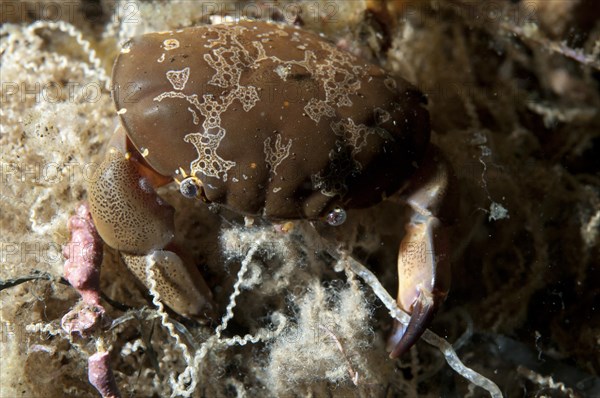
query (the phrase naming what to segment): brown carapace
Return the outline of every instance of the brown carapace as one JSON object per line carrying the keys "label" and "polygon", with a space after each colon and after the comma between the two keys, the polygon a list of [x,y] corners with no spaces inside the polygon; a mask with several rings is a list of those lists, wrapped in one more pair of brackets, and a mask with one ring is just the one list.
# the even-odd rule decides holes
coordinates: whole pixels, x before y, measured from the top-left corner
{"label": "brown carapace", "polygon": [[[398,356],[417,340],[447,292],[449,274],[444,233],[438,215],[445,206],[451,170],[440,151],[429,144],[430,127],[424,94],[403,79],[388,75],[381,67],[363,61],[317,35],[292,26],[248,20],[144,35],[128,41],[116,60],[113,72],[113,96],[121,123],[109,147],[107,156],[89,187],[91,211],[102,239],[122,252],[125,263],[147,284],[146,267],[154,267],[155,289],[167,305],[180,314],[197,319],[212,315],[211,293],[195,265],[174,244],[173,209],[156,194],[155,187],[177,180],[184,196],[222,205],[240,213],[272,220],[320,219],[334,226],[345,220],[345,209],[373,206],[402,188],[406,203],[414,210],[399,252],[398,269],[400,281],[398,304],[413,315],[407,329],[398,326],[392,338],[392,356]],[[417,245],[424,256],[408,256],[407,247]]]}

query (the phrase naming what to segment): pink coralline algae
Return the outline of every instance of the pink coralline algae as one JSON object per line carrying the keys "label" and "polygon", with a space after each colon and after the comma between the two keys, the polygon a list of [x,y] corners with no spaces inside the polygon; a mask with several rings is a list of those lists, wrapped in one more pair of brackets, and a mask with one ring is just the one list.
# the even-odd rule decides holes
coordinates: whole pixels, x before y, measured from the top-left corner
{"label": "pink coralline algae", "polygon": [[70,217],[67,225],[72,237],[69,242],[63,249],[63,255],[67,259],[64,266],[64,276],[74,288],[78,290],[85,302],[91,304],[99,304],[99,296],[100,266],[102,262],[103,255],[102,248],[102,242],[93,224],[87,203],[83,203],[78,208],[75,215]]}
{"label": "pink coralline algae", "polygon": [[96,388],[103,398],[120,398],[120,393],[117,387],[112,370],[110,366],[109,352],[103,351],[105,352],[98,352],[88,358],[88,378],[91,384]]}
{"label": "pink coralline algae", "polygon": [[66,259],[64,266],[64,276],[80,294],[83,300],[61,319],[61,327],[70,334],[78,333],[82,336],[87,336],[100,322],[105,312],[104,308],[100,305],[100,268],[103,256],[102,247],[102,242],[93,224],[88,205],[84,203],[79,206],[75,215],[70,217],[68,221],[68,228],[71,234],[70,242],[63,248],[63,254]]}
{"label": "pink coralline algae", "polygon": [[[83,202],[77,209],[75,215],[69,218],[67,226],[70,232],[70,240],[63,250],[63,254],[66,259],[64,266],[64,276],[75,289],[80,293],[82,300],[62,318],[61,323],[63,330],[72,335],[77,333],[82,337],[87,337],[109,320],[105,315],[105,310],[100,303],[100,268],[103,256],[103,244],[93,223],[88,204]],[[109,353],[102,348],[97,352],[88,358],[88,378],[90,382],[104,398],[119,398],[120,396],[110,364]],[[98,347],[103,347],[100,341]]]}

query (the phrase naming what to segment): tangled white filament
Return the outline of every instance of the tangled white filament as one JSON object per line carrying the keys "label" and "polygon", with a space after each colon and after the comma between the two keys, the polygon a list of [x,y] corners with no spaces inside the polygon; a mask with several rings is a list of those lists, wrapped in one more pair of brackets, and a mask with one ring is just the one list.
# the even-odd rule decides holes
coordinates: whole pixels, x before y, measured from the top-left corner
{"label": "tangled white filament", "polygon": [[160,295],[156,289],[156,281],[153,267],[156,263],[155,257],[157,253],[155,252],[151,255],[147,256],[146,261],[146,275],[152,297],[153,304],[157,307],[157,311],[161,318],[161,323],[168,331],[170,336],[175,339],[175,346],[182,352],[184,360],[187,365],[185,370],[175,380],[175,375],[171,372],[170,379],[170,383],[173,389],[171,396],[183,396],[188,397],[193,393],[198,381],[196,377],[197,373],[192,365],[193,359],[187,346],[183,343],[172,322],[169,321],[169,318],[160,299]]}
{"label": "tangled white filament", "polygon": [[[492,398],[502,398],[503,396],[499,388],[495,383],[463,364],[450,343],[429,330],[426,330],[422,337],[426,342],[438,348],[445,358],[448,365],[463,377],[472,383],[488,391]],[[410,316],[404,312],[397,306],[396,302],[385,289],[374,274],[344,251],[338,250],[329,244],[328,252],[335,258],[344,263],[352,272],[356,274],[367,283],[390,312],[390,315],[404,324],[409,324]]]}
{"label": "tangled white filament", "polygon": [[176,347],[180,350],[187,365],[185,370],[175,378],[174,374],[170,374],[170,383],[173,389],[171,397],[177,396],[190,397],[198,384],[199,365],[210,349],[218,346],[225,347],[237,345],[243,346],[250,342],[255,343],[269,339],[281,333],[285,327],[285,318],[281,314],[277,318],[278,328],[273,332],[267,329],[260,329],[255,335],[236,336],[221,340],[221,334],[227,327],[228,323],[233,317],[233,310],[236,305],[236,299],[239,295],[244,276],[254,255],[266,238],[264,232],[258,239],[253,242],[242,263],[237,275],[237,280],[221,323],[215,330],[215,334],[205,341],[192,358],[188,348],[182,341],[173,324],[169,319],[160,300],[160,295],[156,290],[156,282],[153,267],[155,263],[155,254],[147,257],[146,270],[147,279],[153,299],[153,304],[157,307],[157,311],[161,318],[161,323],[168,331],[170,336],[174,338]]}
{"label": "tangled white filament", "polygon": [[236,305],[236,299],[240,292],[240,287],[243,281],[243,277],[246,273],[253,256],[265,239],[265,233],[263,232],[250,248],[243,261],[237,275],[237,280],[234,286],[234,290],[230,297],[228,305],[226,309],[226,313],[223,317],[220,325],[215,330],[216,339],[220,339],[222,331],[226,329],[229,321],[233,318],[233,310]]}
{"label": "tangled white filament", "polygon": [[105,71],[102,67],[100,58],[98,58],[95,50],[91,48],[91,44],[88,40],[84,39],[81,31],[71,24],[64,21],[51,22],[51,21],[38,20],[29,25],[27,29],[30,34],[34,34],[35,30],[43,28],[57,30],[67,34],[74,39],[81,47],[84,52],[88,57],[88,61],[94,68],[90,68],[84,63],[82,63],[82,67],[87,76],[96,76],[97,79],[104,84],[104,88],[108,91],[110,90],[110,79]]}

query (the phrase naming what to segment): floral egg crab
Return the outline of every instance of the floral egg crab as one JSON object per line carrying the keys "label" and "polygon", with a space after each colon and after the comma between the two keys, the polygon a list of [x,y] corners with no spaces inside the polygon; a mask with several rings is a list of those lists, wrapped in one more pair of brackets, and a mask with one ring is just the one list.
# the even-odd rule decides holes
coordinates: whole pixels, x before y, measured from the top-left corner
{"label": "floral egg crab", "polygon": [[[451,169],[441,152],[430,143],[430,125],[423,94],[405,80],[388,75],[381,67],[365,62],[312,33],[294,27],[269,22],[239,21],[149,34],[128,41],[117,58],[113,70],[113,97],[120,120],[104,159],[88,189],[93,220],[103,241],[120,251],[124,262],[142,282],[146,281],[146,265],[151,258],[157,283],[153,288],[170,308],[184,316],[200,319],[213,313],[210,288],[181,248],[174,247],[174,209],[155,192],[156,187],[176,181],[183,196],[221,205],[242,214],[276,221],[304,219],[321,221],[334,227],[344,221],[348,209],[370,207],[395,194],[413,209],[398,254],[399,289],[397,299],[399,306],[412,315],[408,326],[397,324],[391,338],[391,357],[398,356],[415,343],[447,294],[449,279],[443,223]],[[407,255],[415,244],[426,254],[425,258]]]}

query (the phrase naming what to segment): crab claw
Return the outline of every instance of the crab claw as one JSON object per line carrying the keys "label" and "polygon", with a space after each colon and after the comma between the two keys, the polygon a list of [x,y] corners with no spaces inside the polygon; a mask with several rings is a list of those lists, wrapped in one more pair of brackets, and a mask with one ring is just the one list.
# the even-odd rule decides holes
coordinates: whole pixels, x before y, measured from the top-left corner
{"label": "crab claw", "polygon": [[400,251],[398,260],[399,288],[397,300],[399,306],[405,311],[411,314],[410,322],[406,326],[396,320],[393,332],[389,340],[390,357],[395,358],[407,351],[421,336],[431,321],[435,313],[447,295],[450,277],[449,266],[443,254],[436,255],[436,253],[445,253],[447,248],[446,236],[441,229],[439,220],[433,216],[421,221],[421,216],[416,214],[406,227],[407,233],[400,246]]}
{"label": "crab claw", "polygon": [[[130,144],[122,127],[118,127],[111,141],[105,158],[90,183],[89,190],[90,211],[98,233],[108,245],[120,251],[125,264],[150,291],[173,310],[181,315],[204,322],[214,315],[214,306],[210,289],[190,257],[183,248],[177,248],[173,241],[175,236],[174,209],[156,193],[155,188],[170,180],[145,166],[143,156],[129,150]],[[145,273],[151,269],[153,277]]]}
{"label": "crab claw", "polygon": [[[172,250],[165,249],[154,251],[146,255],[138,256],[125,253],[121,253],[122,258],[129,269],[138,279],[155,293],[159,293],[162,300],[175,312],[188,318],[204,323],[215,318],[215,310],[211,291],[199,272],[186,257],[184,252],[176,249]],[[147,274],[147,266],[150,261],[153,272],[152,276]],[[154,279],[154,284],[149,280]]]}
{"label": "crab claw", "polygon": [[411,314],[410,322],[405,326],[396,320],[392,334],[387,342],[391,358],[395,358],[406,352],[420,337],[430,323],[435,313],[445,298],[449,289],[450,279],[450,270],[446,229],[436,216],[444,212],[448,205],[448,181],[452,175],[450,165],[436,148],[431,148],[422,166],[413,178],[413,185],[406,201],[412,209],[413,213],[409,223],[405,227],[406,233],[400,245],[398,264],[399,286],[397,300],[399,307]]}

